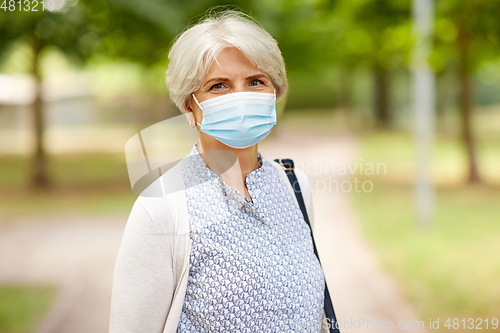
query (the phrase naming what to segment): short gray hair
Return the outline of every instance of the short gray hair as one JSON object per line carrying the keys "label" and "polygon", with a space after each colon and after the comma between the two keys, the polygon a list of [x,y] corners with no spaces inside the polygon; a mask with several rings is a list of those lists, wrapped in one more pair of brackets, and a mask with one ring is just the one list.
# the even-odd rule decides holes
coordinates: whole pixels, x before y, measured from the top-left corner
{"label": "short gray hair", "polygon": [[201,88],[203,79],[219,52],[226,47],[236,47],[244,54],[253,65],[268,75],[276,90],[277,99],[283,96],[287,89],[287,81],[284,61],[277,43],[275,39],[246,14],[232,10],[226,10],[215,14],[210,13],[200,22],[190,27],[179,36],[168,53],[169,63],[166,73],[166,83],[172,100],[182,112],[186,112],[192,94]]}

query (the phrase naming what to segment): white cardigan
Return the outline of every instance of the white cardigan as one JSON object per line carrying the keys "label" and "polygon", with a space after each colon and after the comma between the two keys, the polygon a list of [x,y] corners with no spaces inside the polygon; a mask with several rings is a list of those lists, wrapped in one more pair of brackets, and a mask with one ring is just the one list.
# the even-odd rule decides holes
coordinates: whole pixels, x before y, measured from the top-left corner
{"label": "white cardigan", "polygon": [[[114,271],[111,302],[110,333],[134,332],[139,333],[171,333],[176,331],[184,301],[188,281],[190,248],[189,221],[185,191],[179,191],[160,197],[138,197],[133,207],[125,228]],[[301,170],[295,169],[311,223],[313,223],[313,216],[311,190],[307,175]],[[273,161],[267,160],[273,165],[287,185],[296,204],[296,198],[290,183],[281,165]]]}

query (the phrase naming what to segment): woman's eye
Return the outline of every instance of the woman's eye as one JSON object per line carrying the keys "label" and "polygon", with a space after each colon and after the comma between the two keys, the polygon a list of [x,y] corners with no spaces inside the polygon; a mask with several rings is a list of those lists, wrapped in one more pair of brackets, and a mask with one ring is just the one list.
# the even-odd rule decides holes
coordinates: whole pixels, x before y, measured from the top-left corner
{"label": "woman's eye", "polygon": [[264,83],[260,80],[252,80],[250,83],[251,86],[256,86],[260,84],[262,84]]}
{"label": "woman's eye", "polygon": [[222,89],[224,87],[222,83],[219,83],[214,85],[209,89],[211,90],[216,89],[214,90]]}

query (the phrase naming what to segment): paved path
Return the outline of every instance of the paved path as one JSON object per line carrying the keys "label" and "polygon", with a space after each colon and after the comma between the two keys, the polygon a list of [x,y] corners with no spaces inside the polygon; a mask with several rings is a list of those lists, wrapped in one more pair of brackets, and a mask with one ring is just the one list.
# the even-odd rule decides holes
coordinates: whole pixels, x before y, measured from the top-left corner
{"label": "paved path", "polygon": [[[127,216],[96,217],[79,217],[14,221],[0,224],[0,282],[55,283],[63,285],[56,304],[38,328],[37,333],[95,333],[108,332],[109,312],[113,269]],[[396,327],[399,321],[413,322],[416,318],[410,307],[400,297],[394,283],[379,267],[373,255],[358,232],[356,217],[350,203],[350,194],[335,190],[327,191],[322,186],[336,180],[340,183],[347,179],[329,172],[321,172],[320,168],[359,160],[355,138],[348,136],[281,136],[262,144],[260,150],[266,158],[290,157],[309,173],[312,186],[315,192],[314,201],[315,233],[325,272],[339,321],[357,324],[357,328],[344,328],[341,332],[384,332],[388,330],[374,328],[379,323],[392,321]],[[374,329],[367,329],[367,325],[359,326],[362,319],[373,322]],[[408,329],[403,332],[424,332]]]}
{"label": "paved path", "polygon": [[57,284],[61,286],[56,303],[39,327],[36,333],[94,333],[107,332],[109,321],[110,301],[113,269],[127,216],[111,216],[105,217],[89,216],[87,217],[73,217],[43,218],[3,222],[0,227],[0,283]]}

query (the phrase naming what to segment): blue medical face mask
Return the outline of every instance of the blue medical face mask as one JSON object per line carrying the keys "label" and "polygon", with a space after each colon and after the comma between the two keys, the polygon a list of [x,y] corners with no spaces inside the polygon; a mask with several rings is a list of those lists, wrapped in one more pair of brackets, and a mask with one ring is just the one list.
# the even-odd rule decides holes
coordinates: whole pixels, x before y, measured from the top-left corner
{"label": "blue medical face mask", "polygon": [[199,103],[193,93],[194,99],[203,112],[203,119],[200,125],[200,130],[218,140],[229,147],[240,149],[246,148],[254,145],[261,141],[271,132],[272,128],[276,123],[276,110],[275,103],[277,94],[249,92],[237,92],[216,97]]}

